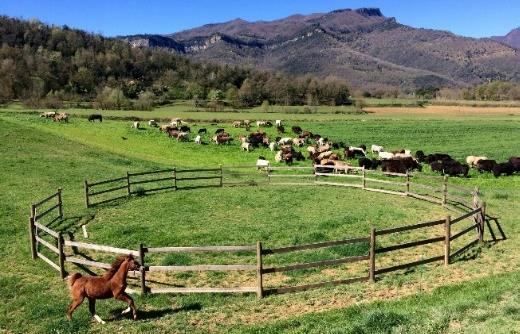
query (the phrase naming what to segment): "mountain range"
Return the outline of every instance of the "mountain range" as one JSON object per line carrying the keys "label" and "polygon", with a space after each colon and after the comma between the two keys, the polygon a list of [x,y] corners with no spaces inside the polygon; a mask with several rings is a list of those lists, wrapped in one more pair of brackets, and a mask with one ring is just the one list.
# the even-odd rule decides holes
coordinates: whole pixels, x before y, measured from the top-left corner
{"label": "mountain range", "polygon": [[294,15],[279,20],[250,22],[240,19],[227,22],[207,25],[167,35],[136,35],[120,37],[135,47],[147,47],[166,48],[194,59],[280,71],[296,75],[333,76],[345,79],[353,88],[368,89],[393,89],[408,90],[427,87],[461,87],[496,80],[520,82],[520,52],[516,49],[520,44],[520,30],[512,31],[508,36],[478,39],[460,36],[447,31],[417,28],[401,24],[395,18],[387,17],[377,8],[363,8],[355,10],[345,9],[307,15]]}

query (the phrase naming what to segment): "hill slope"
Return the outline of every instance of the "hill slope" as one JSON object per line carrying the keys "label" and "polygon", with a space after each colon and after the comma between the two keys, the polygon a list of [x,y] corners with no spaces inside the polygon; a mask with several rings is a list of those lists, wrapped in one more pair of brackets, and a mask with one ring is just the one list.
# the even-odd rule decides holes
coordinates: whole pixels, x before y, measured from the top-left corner
{"label": "hill slope", "polygon": [[495,36],[491,37],[492,39],[510,46],[515,48],[520,49],[520,27],[515,29],[514,29],[504,36]]}
{"label": "hill slope", "polygon": [[[406,89],[429,86],[459,86],[484,82],[495,79],[520,81],[520,57],[515,49],[491,39],[475,39],[458,36],[449,32],[414,28],[399,23],[393,18],[385,17],[380,10],[363,8],[356,10],[347,9],[308,15],[294,15],[280,20],[251,22],[238,19],[223,23],[211,24],[161,37],[175,41],[177,47],[173,49],[192,58],[281,70],[293,74],[316,74],[321,76],[334,75],[347,79],[353,86],[367,88],[389,87]],[[133,46],[142,46],[144,36],[124,36]],[[168,43],[156,46],[169,48]]]}

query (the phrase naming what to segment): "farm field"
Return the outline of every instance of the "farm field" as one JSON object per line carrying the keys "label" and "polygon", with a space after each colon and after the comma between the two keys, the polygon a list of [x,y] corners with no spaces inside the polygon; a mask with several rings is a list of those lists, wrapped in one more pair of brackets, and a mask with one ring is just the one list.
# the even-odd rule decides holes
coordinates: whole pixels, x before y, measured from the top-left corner
{"label": "farm field", "polygon": [[[120,205],[84,209],[82,193],[83,180],[99,180],[123,175],[127,171],[137,171],[176,166],[195,167],[254,163],[260,154],[273,161],[274,153],[264,149],[241,153],[237,141],[228,146],[205,145],[197,146],[193,143],[178,143],[156,129],[131,130],[129,121],[106,120],[101,123],[91,123],[73,116],[69,124],[57,124],[24,110],[13,108],[0,110],[1,161],[0,202],[0,243],[3,256],[0,262],[5,269],[0,276],[0,329],[9,332],[150,332],[226,332],[277,333],[283,331],[298,333],[314,332],[383,333],[391,329],[396,332],[457,333],[465,331],[492,332],[498,326],[511,329],[519,326],[519,250],[520,176],[496,178],[471,171],[470,178],[453,178],[450,182],[471,187],[480,186],[490,214],[498,216],[509,239],[497,244],[485,244],[446,268],[439,264],[426,266],[407,272],[384,275],[376,285],[363,283],[259,299],[252,295],[135,296],[141,320],[135,323],[125,318],[101,326],[91,321],[86,305],[81,306],[70,323],[63,314],[69,301],[66,284],[43,261],[31,261],[27,233],[28,204],[42,198],[60,186],[64,189],[65,215],[72,218],[66,227],[72,230],[87,219],[91,241],[133,248],[140,242],[161,246],[167,245],[242,244],[262,240],[271,247],[366,235],[371,225],[380,228],[444,217],[448,212],[432,204],[351,189],[324,187],[303,189],[289,186],[205,189],[164,193],[122,201]],[[382,110],[367,114],[306,114],[218,113],[218,119],[279,118],[287,120],[289,129],[293,115],[302,128],[353,145],[378,143],[389,149],[402,147],[429,152],[446,152],[461,160],[471,154],[482,154],[501,161],[520,152],[520,119],[516,110],[492,110],[453,115],[442,112],[423,113],[405,107],[401,112],[393,111]],[[160,109],[152,112],[102,111],[106,115],[197,119],[189,125],[198,128],[194,123],[211,120],[216,114]],[[99,314],[106,319],[123,309],[123,304],[111,300],[98,303]],[[210,133],[221,126],[235,136],[246,131],[221,124],[214,126],[203,123]],[[165,263],[191,263],[205,258],[160,258]],[[228,279],[218,275],[209,275],[201,281],[209,284]],[[338,271],[313,272],[317,279],[321,275],[336,275]],[[298,283],[300,275],[276,278]],[[72,114],[90,114],[90,110],[71,110]],[[193,277],[185,275],[174,280],[193,281]],[[229,282],[252,279],[231,277]],[[276,135],[273,129],[267,129],[270,136]],[[309,166],[305,160],[296,166]]]}

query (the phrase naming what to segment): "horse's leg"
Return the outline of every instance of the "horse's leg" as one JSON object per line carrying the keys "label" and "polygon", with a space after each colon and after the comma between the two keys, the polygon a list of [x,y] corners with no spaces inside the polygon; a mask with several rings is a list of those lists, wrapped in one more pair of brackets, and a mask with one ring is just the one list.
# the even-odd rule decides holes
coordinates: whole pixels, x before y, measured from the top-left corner
{"label": "horse's leg", "polygon": [[89,302],[89,310],[91,314],[98,323],[105,324],[105,320],[104,322],[96,313],[95,308],[95,304],[96,302],[94,298],[88,298]]}
{"label": "horse's leg", "polygon": [[[124,292],[122,292],[122,293],[114,297],[117,299],[125,302],[130,306],[128,307],[132,310],[133,318],[135,321],[137,318],[137,313],[133,299],[127,294]],[[128,313],[130,311],[127,309],[123,311],[122,314]]]}
{"label": "horse's leg", "polygon": [[67,313],[67,317],[70,321],[72,318],[72,314],[75,310],[76,308],[80,306],[83,301],[85,297],[83,296],[79,296],[76,298],[74,298],[70,305],[69,305]]}

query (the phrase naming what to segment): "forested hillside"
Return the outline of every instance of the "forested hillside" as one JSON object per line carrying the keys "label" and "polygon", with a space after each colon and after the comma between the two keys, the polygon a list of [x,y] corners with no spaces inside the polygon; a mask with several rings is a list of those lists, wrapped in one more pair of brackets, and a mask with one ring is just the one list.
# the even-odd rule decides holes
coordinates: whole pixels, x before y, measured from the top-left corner
{"label": "forested hillside", "polygon": [[318,80],[310,77],[298,78],[273,72],[192,61],[168,51],[145,48],[133,48],[126,42],[116,39],[108,38],[67,27],[50,26],[37,21],[25,21],[2,16],[0,20],[0,102],[5,103],[17,99],[30,106],[60,107],[63,101],[85,102],[94,101],[96,107],[150,109],[153,105],[162,104],[177,99],[211,100],[218,104],[224,99],[236,107],[257,105],[266,100],[273,104],[322,104],[337,105],[349,103],[349,94],[346,82],[332,77]]}

